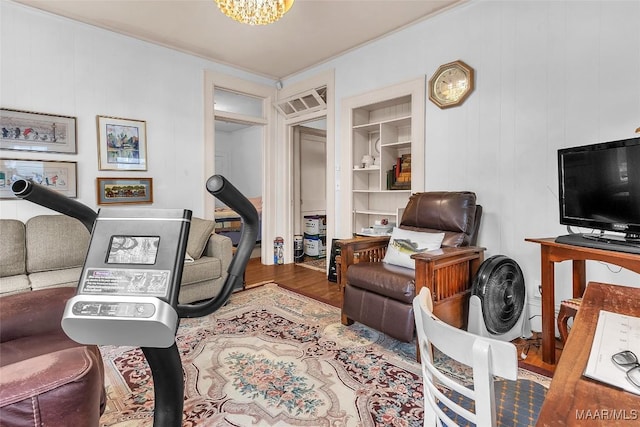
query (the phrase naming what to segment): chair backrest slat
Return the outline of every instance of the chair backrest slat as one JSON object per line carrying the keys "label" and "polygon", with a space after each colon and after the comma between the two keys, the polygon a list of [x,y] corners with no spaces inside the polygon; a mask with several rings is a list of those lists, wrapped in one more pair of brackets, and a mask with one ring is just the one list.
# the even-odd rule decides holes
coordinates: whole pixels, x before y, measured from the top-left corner
{"label": "chair backrest slat", "polygon": [[[433,420],[433,426],[439,418],[446,423],[453,422],[438,407],[435,399],[455,413],[479,426],[494,426],[496,422],[496,409],[494,389],[494,375],[513,380],[517,379],[517,353],[514,344],[486,337],[481,337],[451,326],[435,317],[429,289],[424,287],[413,302],[418,338],[422,357],[425,400],[434,411],[429,415],[425,409],[425,419]],[[441,373],[434,364],[432,346],[448,357],[473,368],[473,389],[468,388],[451,378]],[[475,414],[450,399],[437,388],[443,386],[475,401]]]}

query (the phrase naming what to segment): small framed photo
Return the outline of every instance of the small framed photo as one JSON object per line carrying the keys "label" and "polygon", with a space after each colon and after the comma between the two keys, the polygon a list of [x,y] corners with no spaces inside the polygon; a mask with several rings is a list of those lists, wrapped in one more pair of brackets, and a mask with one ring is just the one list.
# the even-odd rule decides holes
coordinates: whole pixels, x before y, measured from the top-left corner
{"label": "small framed photo", "polygon": [[0,149],[10,150],[43,152],[73,154],[77,153],[77,125],[75,117],[39,113],[1,108],[0,113],[0,126],[1,132]]}
{"label": "small framed photo", "polygon": [[122,170],[147,171],[146,126],[146,121],[135,120],[106,116],[97,116],[97,122],[99,153],[99,170]]}
{"label": "small framed photo", "polygon": [[43,186],[61,193],[71,198],[77,197],[77,162],[55,161],[31,160],[7,159],[0,159],[0,199],[14,199],[18,198],[12,192],[11,187],[14,182],[20,179],[30,180]]}
{"label": "small framed photo", "polygon": [[97,205],[128,204],[149,204],[153,203],[153,187],[152,178],[103,178],[97,177]]}

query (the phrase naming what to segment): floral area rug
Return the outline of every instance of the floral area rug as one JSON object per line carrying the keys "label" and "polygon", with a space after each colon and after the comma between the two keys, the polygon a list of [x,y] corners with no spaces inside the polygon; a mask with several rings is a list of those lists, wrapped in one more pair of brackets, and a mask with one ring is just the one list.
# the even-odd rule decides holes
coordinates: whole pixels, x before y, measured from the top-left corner
{"label": "floral area rug", "polygon": [[[228,304],[209,316],[193,319],[182,319],[176,339],[183,366],[185,385],[183,426],[359,426],[421,426],[423,417],[422,382],[413,344],[402,343],[357,323],[348,327],[341,325],[339,309],[281,288],[274,284],[266,285],[233,294]],[[153,382],[150,370],[140,349],[128,347],[101,346],[105,367],[108,401],[100,426],[153,426]],[[448,364],[451,374],[470,382],[470,372],[463,367]]]}

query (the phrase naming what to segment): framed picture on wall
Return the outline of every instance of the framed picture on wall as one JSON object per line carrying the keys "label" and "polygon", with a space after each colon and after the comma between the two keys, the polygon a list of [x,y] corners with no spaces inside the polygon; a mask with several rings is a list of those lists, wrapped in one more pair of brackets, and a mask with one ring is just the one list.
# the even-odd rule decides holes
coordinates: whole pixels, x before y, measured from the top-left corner
{"label": "framed picture on wall", "polygon": [[115,170],[124,171],[128,170],[139,171],[143,171],[147,170],[146,125],[146,121],[135,120],[106,116],[97,116],[97,122],[99,157],[99,170]]}
{"label": "framed picture on wall", "polygon": [[0,112],[0,127],[1,131],[0,144],[0,149],[11,150],[45,152],[73,154],[77,153],[77,133],[75,117],[15,110],[2,108]]}
{"label": "framed picture on wall", "polygon": [[33,160],[5,159],[0,159],[0,198],[5,199],[17,199],[11,189],[12,184],[17,180],[22,179],[30,180],[52,190],[59,192],[71,198],[77,197],[77,162]]}
{"label": "framed picture on wall", "polygon": [[148,204],[153,203],[153,182],[152,178],[99,178],[97,180],[97,205],[127,204]]}

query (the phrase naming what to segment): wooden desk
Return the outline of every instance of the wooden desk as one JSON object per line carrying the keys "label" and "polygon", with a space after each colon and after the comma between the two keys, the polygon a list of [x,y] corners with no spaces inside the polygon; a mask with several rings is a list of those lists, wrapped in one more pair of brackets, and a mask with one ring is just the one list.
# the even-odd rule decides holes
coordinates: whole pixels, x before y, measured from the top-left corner
{"label": "wooden desk", "polygon": [[582,376],[588,360],[600,310],[603,310],[640,317],[640,289],[636,288],[591,282],[586,289],[580,309],[577,315],[556,369],[538,419],[537,426],[630,426],[640,424],[640,395],[636,395],[608,385]]}
{"label": "wooden desk", "polygon": [[640,255],[628,253],[583,247],[554,242],[554,238],[543,238],[539,239],[527,238],[526,241],[541,244],[542,329],[542,358],[545,363],[555,364],[555,284],[554,263],[571,260],[573,264],[573,298],[581,297],[585,290],[586,283],[585,260],[592,260],[605,262],[623,267],[640,274]]}

